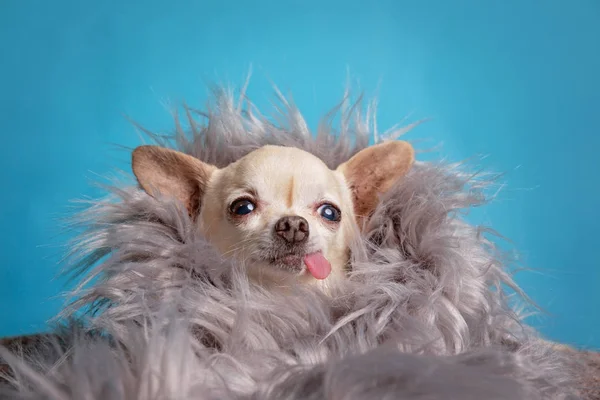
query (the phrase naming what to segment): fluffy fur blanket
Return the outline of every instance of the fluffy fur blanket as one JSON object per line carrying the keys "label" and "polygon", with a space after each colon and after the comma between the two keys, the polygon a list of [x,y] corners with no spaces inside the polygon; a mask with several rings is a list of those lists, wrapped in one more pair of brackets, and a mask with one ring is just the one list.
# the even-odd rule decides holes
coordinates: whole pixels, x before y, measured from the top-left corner
{"label": "fluffy fur blanket", "polygon": [[[464,222],[461,212],[484,203],[487,178],[464,171],[462,166],[442,163],[417,163],[411,173],[387,194],[371,220],[362,242],[354,245],[351,276],[335,290],[334,297],[326,297],[311,288],[300,287],[286,296],[263,291],[249,283],[235,265],[221,258],[197,232],[181,206],[166,198],[156,200],[134,186],[115,186],[110,197],[94,204],[78,219],[86,231],[73,245],[74,272],[83,277],[74,302],[62,314],[77,321],[26,349],[0,349],[0,354],[12,371],[0,391],[2,398],[67,400],[192,399],[559,399],[594,398],[600,392],[585,353],[560,348],[538,338],[535,332],[523,324],[508,293],[520,294],[489,231]],[[228,92],[218,92],[206,113],[186,109],[185,127],[177,117],[175,135],[150,135],[161,145],[170,146],[221,167],[265,144],[297,146],[318,156],[333,168],[369,144],[370,138],[377,138],[370,110],[362,114],[360,103],[349,107],[339,106],[312,135],[297,108],[283,99],[274,118],[267,118]]]}

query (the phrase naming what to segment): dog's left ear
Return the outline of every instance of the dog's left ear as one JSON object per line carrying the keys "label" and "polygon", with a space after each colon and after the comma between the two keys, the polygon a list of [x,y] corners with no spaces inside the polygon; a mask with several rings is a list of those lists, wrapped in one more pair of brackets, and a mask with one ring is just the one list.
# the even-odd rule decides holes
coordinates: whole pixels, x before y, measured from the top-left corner
{"label": "dog's left ear", "polygon": [[217,168],[189,155],[173,150],[157,146],[144,145],[136,148],[132,154],[132,169],[141,187],[151,196],[160,194],[174,197],[186,207],[190,216],[194,217],[198,213],[201,201],[212,173],[217,170]]}
{"label": "dog's left ear", "polygon": [[407,141],[388,141],[365,148],[337,168],[345,177],[353,193],[354,209],[358,219],[368,218],[379,202],[379,196],[389,190],[396,181],[407,174],[414,162],[414,149]]}

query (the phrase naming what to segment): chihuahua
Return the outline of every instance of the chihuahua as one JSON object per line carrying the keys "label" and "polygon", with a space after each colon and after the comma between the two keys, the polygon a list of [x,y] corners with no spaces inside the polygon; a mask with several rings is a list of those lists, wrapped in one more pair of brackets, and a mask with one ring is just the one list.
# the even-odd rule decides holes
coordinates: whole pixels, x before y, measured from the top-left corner
{"label": "chihuahua", "polygon": [[311,283],[328,287],[328,282],[345,276],[350,258],[350,245],[378,203],[380,196],[409,171],[414,161],[414,150],[409,143],[402,141],[387,141],[361,150],[349,160],[332,171],[320,158],[298,148],[267,145],[251,152],[237,161],[221,169],[178,151],[156,146],[139,146],[132,152],[132,169],[141,188],[153,197],[159,194],[173,197],[184,205],[203,235],[222,255],[241,262],[251,280],[264,286],[288,286],[297,283]]}

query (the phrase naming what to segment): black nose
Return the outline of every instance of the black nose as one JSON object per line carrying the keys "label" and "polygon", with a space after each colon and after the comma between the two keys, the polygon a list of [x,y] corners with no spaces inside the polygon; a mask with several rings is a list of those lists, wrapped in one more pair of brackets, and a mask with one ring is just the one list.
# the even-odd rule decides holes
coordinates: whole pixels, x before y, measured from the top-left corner
{"label": "black nose", "polygon": [[299,244],[305,242],[309,236],[309,226],[308,222],[305,218],[298,216],[285,216],[280,218],[275,225],[275,233],[287,242],[291,244]]}

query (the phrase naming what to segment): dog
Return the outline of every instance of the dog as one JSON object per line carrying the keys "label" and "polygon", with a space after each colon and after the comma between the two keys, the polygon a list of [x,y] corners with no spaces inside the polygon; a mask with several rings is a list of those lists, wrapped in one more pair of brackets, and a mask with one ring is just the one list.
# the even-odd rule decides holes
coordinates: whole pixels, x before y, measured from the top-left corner
{"label": "dog", "polygon": [[132,169],[140,187],[151,196],[170,196],[182,203],[202,234],[222,255],[242,262],[250,280],[267,287],[292,285],[300,283],[326,285],[330,281],[345,277],[350,257],[350,244],[360,233],[361,228],[379,202],[380,197],[397,181],[407,174],[414,162],[414,148],[406,141],[387,141],[363,149],[333,171],[321,159],[299,148],[268,145],[257,149],[224,168],[218,168],[190,155],[163,147],[146,145],[135,148],[132,154]]}

